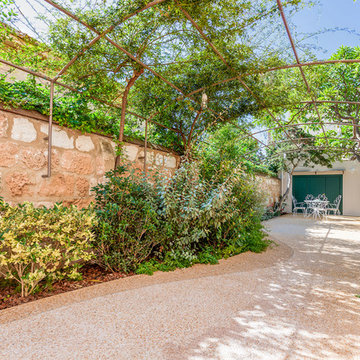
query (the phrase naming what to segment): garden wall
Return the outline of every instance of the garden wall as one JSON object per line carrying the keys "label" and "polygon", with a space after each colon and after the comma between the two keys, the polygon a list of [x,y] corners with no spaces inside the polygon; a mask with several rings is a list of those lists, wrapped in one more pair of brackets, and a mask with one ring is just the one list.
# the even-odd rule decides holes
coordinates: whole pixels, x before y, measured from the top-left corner
{"label": "garden wall", "polygon": [[[48,127],[48,118],[36,112],[12,109],[10,110],[0,107],[0,196],[10,203],[18,203],[26,201],[30,201],[37,205],[49,206],[55,202],[62,201],[66,204],[73,204],[83,207],[88,205],[92,199],[90,191],[91,187],[104,180],[104,175],[106,171],[113,169],[115,160],[115,143],[108,137],[95,134],[84,134],[79,131],[53,125],[52,175],[49,179],[43,177],[47,172],[47,165],[48,143],[47,139]],[[180,160],[179,156],[160,146],[149,145],[147,157],[148,170],[157,169],[167,175],[171,175],[179,165]],[[144,144],[140,141],[127,141],[125,145],[125,153],[135,169],[143,169],[144,155]]]}
{"label": "garden wall", "polygon": [[268,176],[266,175],[256,175],[256,180],[260,189],[265,197],[264,201],[265,205],[270,206],[274,205],[274,203],[278,201],[281,194],[281,180],[277,178]]}

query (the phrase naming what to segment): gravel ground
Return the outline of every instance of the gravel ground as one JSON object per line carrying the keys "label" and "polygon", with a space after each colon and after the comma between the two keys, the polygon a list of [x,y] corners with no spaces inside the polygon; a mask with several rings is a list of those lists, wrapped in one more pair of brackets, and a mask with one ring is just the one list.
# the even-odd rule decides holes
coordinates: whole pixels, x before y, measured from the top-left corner
{"label": "gravel ground", "polygon": [[144,275],[121,279],[0,311],[0,359],[170,359],[206,360],[221,359],[262,359],[267,360],[292,359],[360,359],[360,299],[354,296],[360,292],[360,218],[332,217],[325,221],[315,221],[298,216],[286,216],[266,222],[271,237],[278,245],[261,254],[243,254],[221,262],[216,266],[200,265],[170,273],[157,273],[152,277]]}

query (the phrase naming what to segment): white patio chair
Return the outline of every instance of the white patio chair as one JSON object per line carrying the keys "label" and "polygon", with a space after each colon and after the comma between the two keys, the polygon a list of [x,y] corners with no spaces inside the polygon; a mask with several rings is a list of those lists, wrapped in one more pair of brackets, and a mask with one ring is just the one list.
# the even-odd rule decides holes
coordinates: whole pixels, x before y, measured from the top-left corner
{"label": "white patio chair", "polygon": [[335,200],[333,204],[329,204],[327,208],[327,214],[329,214],[329,212],[333,212],[334,215],[340,215],[340,209],[339,209],[342,197],[340,194]]}
{"label": "white patio chair", "polygon": [[305,215],[306,211],[306,207],[304,202],[298,202],[295,197],[292,198],[293,206],[293,215],[294,215],[299,211],[297,210],[301,210]]}
{"label": "white patio chair", "polygon": [[321,200],[322,201],[328,201],[328,199],[325,194],[322,194],[318,195],[317,199]]}
{"label": "white patio chair", "polygon": [[317,209],[319,216],[319,217],[323,217],[323,218],[327,219],[327,214],[328,216],[327,209],[328,204],[327,199],[327,198],[328,197],[324,196],[325,201],[324,199],[318,206],[318,209]]}
{"label": "white patio chair", "polygon": [[308,194],[307,196],[306,194],[305,201],[306,206],[305,213],[308,216],[312,214],[312,207],[310,202],[306,202],[309,201],[311,201],[315,199],[314,195],[310,194]]}
{"label": "white patio chair", "polygon": [[321,218],[326,218],[327,216],[327,212],[328,200],[325,194],[320,194],[313,200],[312,209],[312,214],[314,218],[314,219]]}

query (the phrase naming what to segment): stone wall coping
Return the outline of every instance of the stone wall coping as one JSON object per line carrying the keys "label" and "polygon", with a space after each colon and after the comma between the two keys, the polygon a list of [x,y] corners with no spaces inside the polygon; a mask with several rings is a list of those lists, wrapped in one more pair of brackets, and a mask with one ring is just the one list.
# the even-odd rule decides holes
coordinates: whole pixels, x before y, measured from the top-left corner
{"label": "stone wall coping", "polygon": [[[6,112],[22,116],[31,118],[42,121],[48,123],[49,121],[49,117],[44,115],[37,111],[33,110],[27,110],[19,108],[13,108],[5,106],[0,103],[0,110]],[[164,152],[175,155],[180,156],[178,152],[168,148],[160,145],[154,144],[148,142],[146,146],[150,149]],[[109,135],[102,134],[97,132],[89,133],[83,132],[77,129],[59,125],[59,123],[53,120],[53,124],[70,130],[74,130],[79,131],[84,135],[91,135],[91,134],[95,135],[109,139],[113,141],[113,137]],[[141,147],[145,147],[145,141],[138,139],[134,139],[124,135],[124,139],[126,143],[136,145]]]}
{"label": "stone wall coping", "polygon": [[255,176],[259,176],[272,179],[279,179],[279,176],[275,175],[272,175],[264,173],[259,171],[260,172],[255,172],[255,174],[254,172]]}

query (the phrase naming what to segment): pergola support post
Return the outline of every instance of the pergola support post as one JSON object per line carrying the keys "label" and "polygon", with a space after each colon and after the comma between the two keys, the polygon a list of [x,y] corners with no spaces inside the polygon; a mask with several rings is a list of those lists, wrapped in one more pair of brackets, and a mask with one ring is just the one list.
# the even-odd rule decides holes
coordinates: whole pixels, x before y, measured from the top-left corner
{"label": "pergola support post", "polygon": [[51,176],[52,156],[52,137],[53,117],[53,111],[54,91],[55,84],[52,80],[50,83],[50,109],[48,125],[48,134],[47,138],[48,142],[48,153],[47,170],[47,174],[42,176],[45,178],[50,178]]}
{"label": "pergola support post", "polygon": [[145,134],[144,151],[144,171],[145,177],[147,174],[147,157],[148,139],[148,119],[146,119],[145,126]]}

